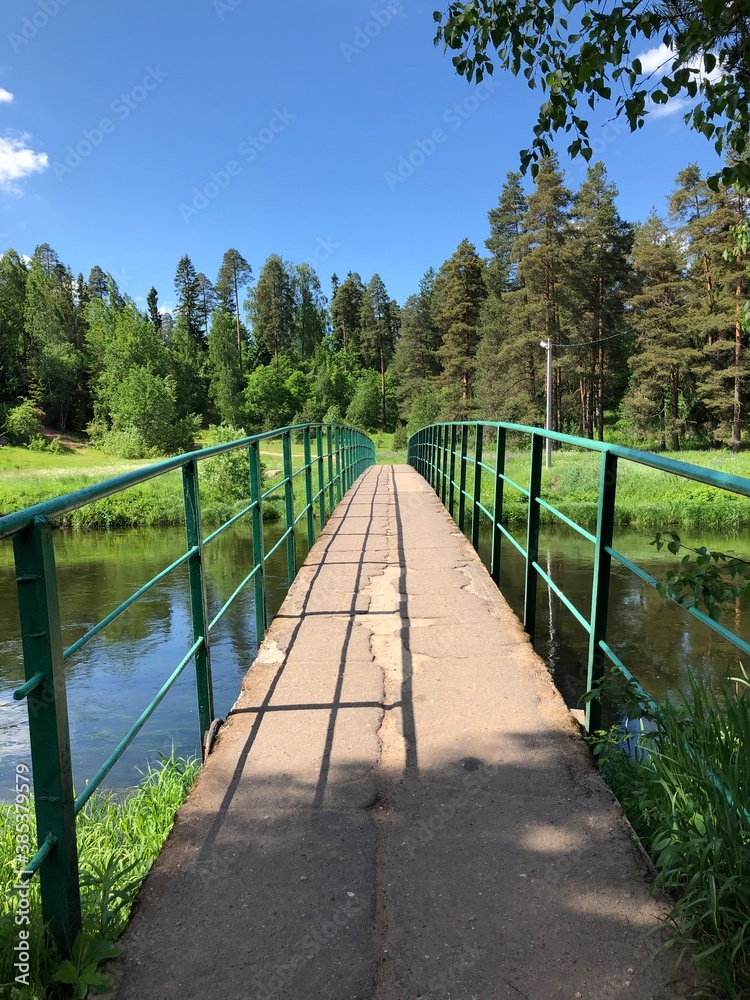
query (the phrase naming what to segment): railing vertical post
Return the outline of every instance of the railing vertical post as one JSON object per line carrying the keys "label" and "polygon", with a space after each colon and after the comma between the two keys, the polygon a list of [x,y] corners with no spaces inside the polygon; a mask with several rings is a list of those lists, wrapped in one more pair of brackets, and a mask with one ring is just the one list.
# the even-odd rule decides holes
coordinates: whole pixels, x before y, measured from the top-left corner
{"label": "railing vertical post", "polygon": [[328,478],[329,508],[329,515],[333,512],[335,505],[334,468],[334,429],[329,425],[326,432],[327,452]]}
{"label": "railing vertical post", "polygon": [[449,451],[450,445],[449,428],[444,423],[443,428],[443,443],[442,466],[443,473],[441,487],[441,501],[446,507],[448,478],[448,472],[450,465],[450,458]]}
{"label": "railing vertical post", "polygon": [[214,716],[205,578],[197,460],[193,459],[183,467],[183,484],[186,532],[188,549],[197,547],[197,551],[188,559],[188,566],[193,632],[193,638],[196,643],[202,636],[203,641],[195,653],[195,661],[198,703],[198,714],[201,748]]}
{"label": "railing vertical post", "polygon": [[536,618],[536,603],[538,574],[533,564],[538,562],[540,511],[540,506],[537,501],[541,490],[542,457],[544,450],[544,438],[538,434],[531,434],[530,474],[527,525],[527,549],[524,601],[524,627],[533,644],[535,640]]}
{"label": "railing vertical post", "polygon": [[341,446],[341,428],[336,426],[334,430],[335,444],[336,485],[336,497],[337,503],[341,501],[342,495],[342,477]]}
{"label": "railing vertical post", "polygon": [[316,445],[317,459],[318,481],[318,505],[320,525],[321,532],[326,523],[325,494],[325,480],[324,457],[322,427],[318,426],[316,429]]}
{"label": "railing vertical post", "polygon": [[250,444],[248,448],[250,487],[250,494],[252,505],[252,525],[253,567],[256,571],[253,579],[257,643],[259,647],[265,637],[266,623],[266,606],[265,565],[262,512],[262,480],[259,447],[259,442],[255,441]]}
{"label": "railing vertical post", "polygon": [[310,433],[309,427],[305,427],[303,433],[304,463],[305,461],[305,481],[307,521],[308,549],[312,548],[315,538],[314,513],[313,506],[312,471],[312,463]]}
{"label": "railing vertical post", "polygon": [[439,425],[435,425],[433,432],[433,463],[434,467],[433,486],[435,491],[439,496],[440,484],[440,464],[439,460],[440,446],[440,437],[441,429]]}
{"label": "railing vertical post", "polygon": [[443,459],[444,449],[443,445],[444,433],[444,427],[441,423],[437,428],[436,459],[437,472],[436,485],[436,490],[438,497],[441,497],[443,488],[444,478],[444,468]]}
{"label": "railing vertical post", "polygon": [[[605,451],[601,457],[598,511],[592,587],[591,629],[588,656],[587,691],[591,691],[595,683],[600,680],[604,672],[604,655],[599,645],[606,637],[610,581],[611,557],[606,548],[612,546],[617,476],[617,457]],[[585,725],[588,733],[601,728],[601,702],[598,697],[586,704]]]}
{"label": "railing vertical post", "polygon": [[68,957],[73,942],[81,927],[81,914],[73,788],[64,664],[52,530],[48,520],[40,518],[13,538],[26,681],[31,680],[38,672],[44,676],[43,682],[27,694],[35,809],[39,847],[51,835],[54,839],[54,847],[41,865],[40,874],[43,916],[61,953]]}
{"label": "railing vertical post", "polygon": [[455,472],[456,456],[457,434],[457,424],[451,424],[450,445],[450,471],[449,494],[449,503],[448,508],[452,518],[454,515],[455,491]]}
{"label": "railing vertical post", "polygon": [[342,496],[348,491],[349,485],[349,470],[348,461],[349,457],[348,442],[348,436],[349,432],[348,428],[343,428],[340,441],[341,447],[341,472]]}
{"label": "railing vertical post", "polygon": [[461,441],[460,464],[459,489],[459,515],[458,524],[461,531],[464,532],[467,467],[468,441],[469,428],[467,423],[461,424]]}
{"label": "railing vertical post", "polygon": [[288,582],[290,586],[296,575],[296,544],[294,518],[294,489],[291,441],[291,432],[286,431],[282,437],[284,477],[285,481],[285,517],[287,536],[286,542]]}
{"label": "railing vertical post", "polygon": [[434,490],[437,491],[438,475],[437,452],[437,435],[438,429],[436,425],[431,425],[430,444],[431,476],[431,484]]}
{"label": "railing vertical post", "polygon": [[504,482],[503,477],[505,470],[505,458],[506,430],[502,427],[497,427],[494,497],[493,508],[493,521],[491,567],[491,576],[497,585],[500,581],[501,549],[502,533],[499,526],[502,522]]}
{"label": "railing vertical post", "polygon": [[472,522],[472,544],[476,551],[479,545],[480,523],[481,486],[482,478],[482,471],[481,464],[483,456],[483,425],[477,423],[476,428],[474,459],[474,472]]}

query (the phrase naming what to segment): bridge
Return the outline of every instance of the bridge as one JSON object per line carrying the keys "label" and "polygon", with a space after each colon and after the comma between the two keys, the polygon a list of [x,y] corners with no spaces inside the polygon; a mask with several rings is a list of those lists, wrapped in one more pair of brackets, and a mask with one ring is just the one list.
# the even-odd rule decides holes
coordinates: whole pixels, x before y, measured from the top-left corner
{"label": "bridge", "polygon": [[[590,690],[608,660],[633,679],[605,640],[611,559],[647,577],[611,546],[618,459],[637,461],[749,495],[747,481],[622,448],[574,440],[602,454],[597,534],[586,532],[539,496],[544,438],[564,436],[503,424],[428,427],[410,441],[409,466],[375,466],[372,442],[348,428],[293,427],[180,457],[2,519],[0,534],[14,538],[27,680],[15,697],[28,699],[40,847],[24,874],[40,873],[45,918],[64,951],[81,922],[74,818],[189,662],[195,664],[204,767],[143,890],[111,974],[119,1000],[141,997],[433,998],[674,996],[672,962],[654,958],[666,902],[651,895],[648,862],[591,758],[581,730],[533,648],[537,580],[541,578],[587,627]],[[74,797],[66,723],[64,662],[177,564],[189,566],[195,642],[164,686],[87,786]],[[74,644],[62,650],[50,519],[140,480],[182,469],[186,506],[187,552]],[[227,606],[211,618],[206,605],[202,552],[215,536],[245,516],[253,522],[254,564],[235,592],[253,583],[259,650],[229,718],[218,731],[212,707],[210,637]],[[539,511],[544,504],[594,545],[592,606],[588,615],[575,608],[538,563]],[[198,465],[203,459],[235,447],[247,450],[251,503],[208,536],[201,530]],[[286,544],[290,590],[278,615],[266,626],[262,504],[276,489],[283,492],[286,521],[275,548]],[[496,587],[503,542],[519,547],[527,563],[524,622],[517,619]],[[503,468],[508,433],[530,436],[529,487],[508,480]],[[525,549],[502,524],[503,490],[508,487],[526,497],[529,511]],[[262,489],[259,444],[275,434],[283,439],[283,478]],[[489,573],[475,552],[482,516],[493,534]],[[306,531],[310,552],[298,572],[294,535]],[[295,471],[290,442],[299,434],[305,459]],[[590,700],[584,725],[598,725],[598,704]]]}

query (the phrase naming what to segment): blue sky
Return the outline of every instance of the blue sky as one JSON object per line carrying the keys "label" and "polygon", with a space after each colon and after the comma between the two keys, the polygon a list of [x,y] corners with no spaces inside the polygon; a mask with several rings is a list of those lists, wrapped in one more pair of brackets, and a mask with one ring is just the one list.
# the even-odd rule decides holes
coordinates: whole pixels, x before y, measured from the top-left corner
{"label": "blue sky", "polygon": [[[85,275],[95,263],[114,274],[123,290],[141,302],[153,283],[163,306],[174,305],[173,278],[179,256],[189,253],[197,269],[215,278],[224,250],[236,246],[258,272],[269,253],[315,264],[327,294],[331,272],[359,271],[365,281],[377,270],[393,296],[403,303],[429,265],[438,267],[467,235],[483,252],[488,210],[496,204],[506,173],[518,167],[518,150],[530,144],[539,96],[508,74],[497,74],[489,87],[474,88],[454,73],[449,57],[433,45],[435,0],[331,0],[315,5],[294,0],[269,5],[247,0],[132,0],[118,4],[89,0],[3,0],[0,40],[0,253],[9,246],[29,255],[38,243],[49,242],[64,261]],[[654,204],[662,212],[678,171],[693,159],[712,171],[719,163],[707,142],[687,131],[679,112],[652,118],[636,136],[609,123],[602,112],[592,132],[596,151],[619,189],[622,216],[642,221]],[[568,184],[577,188],[586,171],[582,160],[569,165]]]}

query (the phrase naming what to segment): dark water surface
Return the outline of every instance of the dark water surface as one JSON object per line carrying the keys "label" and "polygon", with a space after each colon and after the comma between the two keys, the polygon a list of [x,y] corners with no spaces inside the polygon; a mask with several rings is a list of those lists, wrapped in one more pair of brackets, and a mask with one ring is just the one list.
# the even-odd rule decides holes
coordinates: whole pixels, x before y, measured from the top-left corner
{"label": "dark water surface", "polygon": [[[187,570],[183,566],[136,603],[68,663],[68,700],[75,785],[80,790],[116,745],[192,644]],[[738,654],[732,647],[622,568],[616,568],[612,575],[609,643],[650,693],[657,696],[683,688],[688,667],[710,677],[737,670]],[[64,646],[69,645],[185,550],[184,530],[176,528],[97,533],[56,533],[56,544]],[[29,761],[27,705],[12,701],[12,692],[23,680],[11,544],[0,542],[0,800],[10,798],[13,771],[18,761]],[[138,781],[138,769],[174,747],[179,754],[198,753],[195,684],[191,663],[106,781],[111,788],[126,787]],[[569,706],[575,706],[585,686],[587,637],[583,629],[540,581],[538,604],[537,644]],[[253,658],[256,646],[252,589],[249,585],[212,632],[212,660],[216,714],[224,718],[238,694],[241,679]],[[542,534],[539,562],[587,618],[590,612],[593,545],[566,529]],[[253,565],[250,528],[239,526],[218,537],[206,550],[207,587],[211,615],[215,614]],[[621,532],[614,547],[656,576],[663,576],[671,560],[656,554],[646,533]],[[502,590],[519,615],[523,605],[523,560],[507,542],[503,549]],[[286,591],[286,558],[283,544],[267,565],[268,613],[275,614]],[[750,640],[750,613],[746,602],[725,614],[724,623]],[[706,536],[692,542],[743,554],[743,538]],[[265,528],[266,552],[280,535],[280,525]],[[479,553],[489,558],[489,539],[483,536]],[[297,551],[300,562],[307,552],[304,545]]]}
{"label": "dark water surface", "polygon": [[[673,695],[686,688],[689,670],[710,678],[738,674],[739,651],[672,601],[668,600],[612,559],[607,643],[652,696]],[[540,578],[538,585],[536,649],[548,664],[556,684],[570,707],[581,707],[579,700],[586,687],[588,634]],[[539,564],[587,620],[590,620],[594,545],[567,528],[541,530]],[[659,580],[680,561],[650,544],[654,532],[621,529],[615,533],[613,548]],[[511,544],[503,541],[500,588],[518,616],[523,616],[524,560]],[[748,558],[747,538],[738,534],[692,536],[685,530],[680,536],[684,545],[700,546]],[[746,641],[750,641],[750,601],[738,601],[724,612],[721,623]],[[489,530],[480,536],[480,556],[489,565],[490,537]],[[518,533],[518,542],[525,548],[525,535]]]}
{"label": "dark water surface", "polygon": [[[187,569],[181,566],[134,604],[67,662],[67,689],[75,788],[80,790],[108,756],[193,644]],[[70,645],[142,585],[186,551],[184,528],[99,532],[55,532],[55,542],[64,648]],[[9,799],[16,762],[30,762],[26,702],[13,702],[12,691],[24,681],[20,645],[20,632],[11,543],[0,541],[0,801]],[[139,769],[173,748],[180,754],[199,753],[194,666],[191,662],[104,783],[113,788],[128,787],[139,781]],[[210,634],[215,711],[223,719],[237,698],[241,679],[254,657],[256,646],[253,588],[250,582]],[[205,550],[209,614],[212,618],[252,568],[251,528],[239,525],[218,536]],[[275,615],[287,590],[286,546],[282,544],[266,564],[268,614]],[[283,528],[275,523],[264,528],[266,551],[275,543]],[[307,553],[306,543],[297,546],[300,563]]]}

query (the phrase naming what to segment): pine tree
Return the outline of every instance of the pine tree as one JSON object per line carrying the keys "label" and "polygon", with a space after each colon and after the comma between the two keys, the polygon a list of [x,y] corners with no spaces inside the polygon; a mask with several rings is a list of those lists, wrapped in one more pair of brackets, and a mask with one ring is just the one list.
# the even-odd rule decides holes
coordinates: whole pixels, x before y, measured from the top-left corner
{"label": "pine tree", "polygon": [[67,429],[71,414],[82,417],[83,393],[83,357],[80,351],[83,329],[73,295],[74,282],[69,268],[65,267],[47,243],[37,247],[33,256],[27,282],[24,321],[28,347],[29,389],[31,396],[61,430]]}
{"label": "pine tree", "polygon": [[343,350],[352,363],[356,362],[359,348],[360,310],[364,289],[360,274],[350,271],[343,283],[339,285],[333,295],[331,306],[331,317],[333,328],[333,342],[336,350]]}
{"label": "pine tree", "polygon": [[9,249],[0,256],[0,401],[14,402],[17,398],[28,394],[25,321],[26,288],[28,273],[25,263],[16,250]]}
{"label": "pine tree", "polygon": [[383,427],[387,421],[386,410],[386,370],[393,356],[399,325],[397,306],[389,297],[385,286],[379,275],[375,274],[371,279],[362,297],[360,308],[359,327],[360,349],[363,366],[380,372],[382,423]]}
{"label": "pine tree", "polygon": [[[609,344],[609,339],[625,332],[623,326],[624,305],[630,278],[629,256],[633,243],[632,227],[621,219],[615,203],[617,188],[608,182],[604,163],[598,162],[588,168],[586,179],[574,198],[569,244],[567,249],[568,279],[568,300],[572,315],[572,338],[574,342],[593,344],[590,349],[571,352],[576,370],[580,408],[579,427],[584,435],[604,441],[604,411],[607,404],[614,405],[620,401],[612,393],[615,379],[606,377],[605,358],[622,356],[623,341]],[[604,397],[609,386],[609,399]]]}
{"label": "pine tree", "polygon": [[741,416],[748,370],[745,354],[747,337],[742,327],[740,308],[748,284],[741,255],[738,259],[732,255],[733,243],[730,230],[747,216],[750,200],[740,192],[724,189],[712,190],[702,176],[698,164],[691,164],[677,176],[677,186],[670,199],[670,218],[680,226],[680,234],[688,249],[687,283],[689,328],[697,343],[701,344],[707,361],[699,390],[709,414],[709,436],[722,440],[730,439],[732,450],[739,450],[741,435]]}
{"label": "pine tree", "polygon": [[149,320],[155,329],[155,330],[160,331],[162,327],[162,318],[158,306],[158,294],[156,289],[153,285],[149,291],[147,297],[147,307]]}
{"label": "pine tree", "polygon": [[637,334],[636,349],[629,362],[633,375],[630,389],[623,403],[623,408],[641,430],[658,428],[660,447],[665,450],[669,435],[673,449],[678,450],[686,426],[681,412],[684,408],[684,393],[692,368],[700,358],[700,351],[691,345],[684,321],[686,290],[683,278],[684,260],[678,239],[670,233],[664,221],[653,212],[646,223],[636,229],[633,260],[637,290],[628,301],[630,320]]}
{"label": "pine tree", "polygon": [[509,172],[498,201],[498,206],[488,212],[490,227],[490,237],[484,242],[491,255],[486,274],[486,283],[491,294],[501,297],[504,292],[516,287],[518,283],[518,260],[514,252],[516,244],[523,231],[523,221],[528,208],[527,200],[521,184],[521,173]]}
{"label": "pine tree", "polygon": [[288,268],[278,255],[272,253],[267,260],[260,274],[256,288],[251,291],[247,302],[252,324],[256,359],[256,364],[268,364],[272,359],[277,362],[281,353],[289,350],[292,345],[294,318],[294,293],[292,280]]}
{"label": "pine tree", "polygon": [[435,290],[440,299],[440,309],[436,319],[443,339],[438,354],[444,370],[440,379],[446,387],[460,392],[457,416],[467,416],[472,391],[475,368],[475,357],[479,339],[479,321],[481,305],[487,294],[483,273],[483,265],[474,246],[468,239],[464,239],[450,259],[443,264],[437,276]]}
{"label": "pine tree", "polygon": [[107,292],[107,277],[104,271],[98,265],[94,265],[90,271],[87,283],[87,289],[89,297],[105,298]]}
{"label": "pine tree", "polygon": [[188,338],[201,347],[205,346],[203,319],[201,308],[201,288],[197,273],[189,256],[184,255],[178,263],[174,281],[174,285],[177,298],[176,317],[176,325]]}
{"label": "pine tree", "polygon": [[302,359],[311,359],[325,336],[328,326],[327,302],[322,292],[318,275],[309,264],[304,263],[296,267],[293,278],[294,302],[294,348]]}
{"label": "pine tree", "polygon": [[240,290],[248,284],[252,277],[252,268],[242,255],[234,248],[230,248],[224,254],[216,283],[216,292],[220,310],[235,315],[236,345],[238,356],[241,360],[243,352],[244,333],[240,317]]}
{"label": "pine tree", "polygon": [[424,384],[431,382],[440,371],[440,364],[437,354],[440,344],[440,332],[434,316],[434,289],[436,274],[431,267],[421,279],[419,294],[410,296],[401,311],[401,325],[390,370],[396,382],[396,392],[403,418],[407,418],[412,404]]}
{"label": "pine tree", "polygon": [[209,323],[211,314],[215,307],[217,302],[217,295],[214,286],[204,273],[199,272],[196,277],[198,288],[198,314],[202,332],[202,337],[203,341],[207,346]]}

